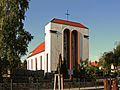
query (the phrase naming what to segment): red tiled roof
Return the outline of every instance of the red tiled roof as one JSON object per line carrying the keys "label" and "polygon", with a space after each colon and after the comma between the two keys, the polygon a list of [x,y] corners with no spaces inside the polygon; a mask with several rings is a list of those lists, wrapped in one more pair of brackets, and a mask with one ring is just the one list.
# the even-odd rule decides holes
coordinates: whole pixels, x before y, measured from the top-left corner
{"label": "red tiled roof", "polygon": [[26,58],[29,58],[30,57],[43,51],[45,51],[45,42],[42,43],[31,52],[31,54]]}
{"label": "red tiled roof", "polygon": [[70,25],[80,27],[89,29],[87,27],[79,23],[69,21],[65,20],[57,19],[55,18],[50,21],[53,22],[57,23]]}
{"label": "red tiled roof", "polygon": [[98,66],[99,64],[99,62],[93,62],[89,63],[89,66]]}

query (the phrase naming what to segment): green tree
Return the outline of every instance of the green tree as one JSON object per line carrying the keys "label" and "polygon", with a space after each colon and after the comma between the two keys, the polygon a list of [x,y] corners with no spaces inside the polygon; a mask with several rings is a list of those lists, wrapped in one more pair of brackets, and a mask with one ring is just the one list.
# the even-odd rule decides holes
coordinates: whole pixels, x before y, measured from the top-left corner
{"label": "green tree", "polygon": [[87,60],[85,61],[80,60],[79,75],[80,79],[86,78],[88,68],[87,70],[87,67],[88,65]]}
{"label": "green tree", "polygon": [[27,61],[25,59],[24,62],[21,62],[21,67],[19,68],[26,70],[27,70]]}
{"label": "green tree", "polygon": [[99,68],[100,67],[96,66],[91,65],[89,68],[89,77],[94,78],[98,77],[99,72]]}
{"label": "green tree", "polygon": [[115,71],[119,69],[118,68],[120,65],[120,44],[118,45],[117,46],[114,50],[109,52],[101,57],[99,61],[99,63],[100,61],[99,66],[102,66],[102,68],[106,74],[110,74],[111,72],[111,64],[115,65],[114,66],[114,69]]}
{"label": "green tree", "polygon": [[66,62],[66,60],[64,60],[62,61],[61,70],[61,75],[62,73],[64,78],[68,78],[68,72]]}
{"label": "green tree", "polygon": [[62,60],[62,57],[60,53],[59,58],[59,60],[57,61],[59,61],[57,65],[57,72],[55,73],[62,74],[63,74],[64,79],[65,78],[68,78],[68,73],[67,69],[66,60]]}
{"label": "green tree", "polygon": [[120,66],[120,44],[118,44],[116,48],[114,50],[114,59],[113,63],[115,71],[119,68],[117,67]]}
{"label": "green tree", "polygon": [[[18,68],[20,65],[20,60],[21,56],[25,55],[28,49],[27,48],[29,43],[33,38],[33,37],[29,32],[25,31],[24,27],[25,13],[28,8],[29,4],[29,0],[0,0],[0,27],[1,25],[0,34],[0,62],[4,62],[3,65],[3,67],[11,70],[11,72],[14,68]],[[7,63],[5,62],[3,61],[7,61]]]}
{"label": "green tree", "polygon": [[79,75],[80,79],[88,78],[87,79],[93,78],[91,72],[90,73],[90,68],[88,59],[84,60],[85,61],[81,60],[80,59],[79,71]]}
{"label": "green tree", "polygon": [[99,66],[102,66],[103,71],[104,69],[104,74],[110,74],[111,72],[111,65],[114,60],[113,56],[114,58],[114,55],[112,51],[110,52],[109,52],[101,57],[99,61]]}
{"label": "green tree", "polygon": [[[92,66],[94,65],[88,66],[92,63],[87,60],[89,59],[84,60],[86,61],[79,60],[81,61],[80,64],[79,71],[79,75],[81,79],[85,78],[88,79],[92,79],[90,78],[94,79],[98,76],[99,72],[99,67],[97,66]],[[97,61],[96,62],[97,64]]]}

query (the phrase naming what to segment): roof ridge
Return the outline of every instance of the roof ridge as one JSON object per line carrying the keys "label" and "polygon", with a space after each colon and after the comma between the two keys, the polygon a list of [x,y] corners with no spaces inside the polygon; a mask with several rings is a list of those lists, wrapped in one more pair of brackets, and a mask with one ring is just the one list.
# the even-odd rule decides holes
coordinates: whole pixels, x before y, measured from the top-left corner
{"label": "roof ridge", "polygon": [[80,23],[71,21],[64,20],[53,18],[50,22],[60,23],[69,25],[76,26],[84,28],[87,28],[88,30],[88,28]]}

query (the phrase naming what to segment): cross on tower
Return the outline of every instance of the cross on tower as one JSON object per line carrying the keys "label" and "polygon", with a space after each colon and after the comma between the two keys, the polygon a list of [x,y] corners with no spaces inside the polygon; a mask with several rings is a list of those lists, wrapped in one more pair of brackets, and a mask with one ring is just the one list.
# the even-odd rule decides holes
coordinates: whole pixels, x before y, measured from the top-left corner
{"label": "cross on tower", "polygon": [[68,12],[68,8],[67,10],[67,14],[66,12],[67,20],[68,22],[68,17],[70,14]]}

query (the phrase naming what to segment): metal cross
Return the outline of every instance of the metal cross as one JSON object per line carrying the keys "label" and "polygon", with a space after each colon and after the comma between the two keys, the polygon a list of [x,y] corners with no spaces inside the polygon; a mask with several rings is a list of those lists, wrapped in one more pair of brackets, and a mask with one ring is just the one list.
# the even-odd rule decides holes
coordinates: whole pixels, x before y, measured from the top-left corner
{"label": "metal cross", "polygon": [[68,17],[70,14],[68,12],[68,8],[67,10],[67,14],[66,12],[67,20],[68,22]]}

